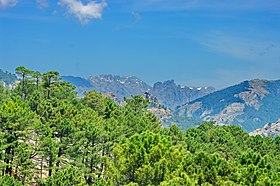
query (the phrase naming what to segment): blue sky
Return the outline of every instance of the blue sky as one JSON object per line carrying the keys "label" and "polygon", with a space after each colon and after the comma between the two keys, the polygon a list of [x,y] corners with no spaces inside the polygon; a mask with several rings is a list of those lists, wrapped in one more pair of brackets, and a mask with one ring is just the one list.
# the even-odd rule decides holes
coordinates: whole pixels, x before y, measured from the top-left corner
{"label": "blue sky", "polygon": [[79,0],[0,0],[0,68],[13,72],[16,67],[21,65],[40,71],[57,70],[63,75],[71,75],[85,77],[103,74],[132,75],[136,76],[150,84],[160,81],[172,79],[181,85],[194,86],[213,86],[219,89],[245,80],[258,78],[263,79],[280,79],[280,0],[152,0],[105,0],[101,1]]}

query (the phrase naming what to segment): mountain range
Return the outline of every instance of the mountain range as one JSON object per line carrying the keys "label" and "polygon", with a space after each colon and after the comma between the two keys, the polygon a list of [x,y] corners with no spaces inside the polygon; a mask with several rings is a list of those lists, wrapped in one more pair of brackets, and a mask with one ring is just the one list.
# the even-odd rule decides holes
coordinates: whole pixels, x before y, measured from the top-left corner
{"label": "mountain range", "polygon": [[[86,79],[85,78],[69,76],[62,76],[63,80],[71,83],[76,86],[76,90],[81,97],[85,91],[95,90],[104,94],[109,93],[119,101],[123,101],[124,97],[129,97],[137,95],[144,95],[153,102],[152,107],[149,109],[158,116],[166,127],[176,124],[183,130],[200,124],[206,121],[215,121],[217,125],[236,125],[241,127],[252,135],[271,136],[278,136],[280,129],[280,80],[276,80],[272,81],[255,79],[256,80],[245,81],[233,86],[217,91],[212,87],[190,87],[177,85],[174,80],[170,80],[163,82],[158,82],[151,86],[138,78],[133,76],[127,76],[123,77],[115,75],[100,75],[98,76],[92,76]],[[17,80],[16,76],[10,73],[0,70],[0,83],[9,87]]]}
{"label": "mountain range", "polygon": [[165,107],[173,110],[177,107],[183,104],[194,100],[215,91],[214,87],[190,87],[178,85],[173,80],[169,80],[164,82],[158,82],[151,86],[146,83],[138,78],[134,76],[125,76],[123,77],[115,75],[100,75],[98,76],[92,76],[87,79],[82,78],[78,77],[68,76],[62,76],[62,80],[69,82],[77,87],[77,92],[81,97],[84,91],[95,90],[104,94],[106,93],[110,93],[114,94],[119,101],[123,101],[124,97],[128,98],[132,96],[140,95],[144,95],[148,91],[152,96],[157,98],[158,102]]}

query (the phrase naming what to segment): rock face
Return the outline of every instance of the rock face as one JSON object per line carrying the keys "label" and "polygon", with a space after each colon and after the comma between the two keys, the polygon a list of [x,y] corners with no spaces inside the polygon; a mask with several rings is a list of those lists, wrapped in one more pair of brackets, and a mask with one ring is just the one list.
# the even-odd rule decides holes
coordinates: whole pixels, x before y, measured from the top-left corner
{"label": "rock face", "polygon": [[152,95],[156,96],[160,103],[165,106],[172,109],[172,110],[176,108],[176,107],[189,102],[206,95],[215,91],[216,90],[212,87],[196,87],[196,88],[177,85],[175,84],[174,80],[170,80],[168,81],[155,83],[151,91]]}
{"label": "rock face", "polygon": [[78,77],[66,76],[62,76],[62,79],[71,83],[77,87],[77,91],[80,96],[86,91],[95,90],[104,94],[111,93],[115,96],[117,100],[122,101],[124,97],[129,97],[139,95],[144,95],[145,92],[147,92],[157,99],[160,104],[169,109],[173,110],[177,107],[190,101],[194,100],[210,93],[214,92],[215,89],[212,87],[199,87],[195,88],[189,87],[184,87],[175,84],[174,80],[171,80],[163,82],[158,82],[152,87],[138,78],[133,76],[128,77],[124,77],[112,75],[101,75],[97,76],[93,76],[85,79]]}
{"label": "rock face", "polygon": [[249,135],[254,136],[259,135],[263,137],[268,137],[266,136],[275,137],[280,136],[280,118],[277,122],[273,123],[269,123],[267,124],[262,128],[257,129],[250,133],[249,134]]}
{"label": "rock face", "polygon": [[207,95],[180,107],[175,112],[175,114],[181,117],[190,117],[197,121],[215,121],[219,125],[225,125],[232,124],[240,126],[246,131],[250,132],[258,128],[262,128],[267,123],[271,123],[277,120],[280,116],[280,80],[276,81],[256,80],[249,81],[245,81],[239,84]]}

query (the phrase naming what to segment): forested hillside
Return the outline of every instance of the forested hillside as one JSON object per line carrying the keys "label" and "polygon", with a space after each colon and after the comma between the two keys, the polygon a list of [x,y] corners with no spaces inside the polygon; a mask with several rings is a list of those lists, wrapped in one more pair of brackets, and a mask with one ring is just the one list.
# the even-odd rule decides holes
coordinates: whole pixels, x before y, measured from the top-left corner
{"label": "forested hillside", "polygon": [[169,128],[163,128],[157,117],[147,110],[149,102],[141,96],[136,96],[125,100],[125,106],[120,106],[111,100],[94,91],[85,93],[84,97],[79,99],[74,91],[75,87],[59,78],[59,73],[55,71],[43,73],[32,71],[21,66],[15,70],[22,80],[14,91],[0,88],[0,155],[1,169],[0,185],[14,186],[19,185],[35,185],[56,186],[79,185],[160,185],[164,186],[171,185],[273,185],[280,185],[280,137],[273,138],[251,137],[238,126],[216,126],[212,123],[206,123],[194,128],[182,131],[175,125]]}

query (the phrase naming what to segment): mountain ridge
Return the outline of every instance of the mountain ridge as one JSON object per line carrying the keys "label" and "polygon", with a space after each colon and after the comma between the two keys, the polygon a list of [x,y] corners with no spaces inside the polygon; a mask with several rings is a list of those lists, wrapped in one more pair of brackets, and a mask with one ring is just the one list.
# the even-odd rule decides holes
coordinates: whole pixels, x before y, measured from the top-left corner
{"label": "mountain ridge", "polygon": [[215,121],[218,125],[233,124],[240,126],[244,129],[249,132],[262,127],[266,123],[275,122],[280,115],[280,80],[263,80],[255,79],[248,81],[244,81],[239,84],[220,90],[197,99],[176,109],[175,114],[176,114],[182,117],[191,117],[198,121]]}
{"label": "mountain ridge", "polygon": [[[178,106],[202,96],[215,91],[214,87],[190,87],[178,85],[173,80],[169,80],[162,82],[157,82],[152,86],[149,85],[135,76],[128,76],[110,75],[102,74],[104,75],[92,76],[91,75],[88,79],[77,77],[76,81],[71,75],[70,79],[68,76],[62,76],[62,79],[71,83],[77,87],[77,92],[81,97],[84,91],[95,90],[104,94],[111,93],[115,95],[118,100],[122,101],[124,97],[128,98],[132,96],[143,95],[148,92],[158,99],[160,104],[173,110]],[[90,83],[91,86],[85,86],[79,83],[83,82],[86,84]]]}

